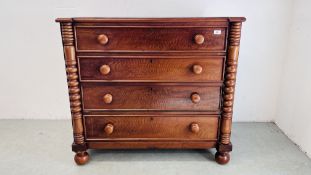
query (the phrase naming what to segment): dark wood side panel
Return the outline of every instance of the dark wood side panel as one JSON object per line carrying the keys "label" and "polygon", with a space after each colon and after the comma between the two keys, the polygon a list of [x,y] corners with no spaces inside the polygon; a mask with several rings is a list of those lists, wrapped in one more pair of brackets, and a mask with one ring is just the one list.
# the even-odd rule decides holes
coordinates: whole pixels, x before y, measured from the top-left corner
{"label": "dark wood side panel", "polygon": [[[205,115],[197,116],[153,116],[151,115],[147,117],[145,116],[85,116],[85,120],[86,136],[87,140],[156,140],[214,140],[214,142],[217,138],[218,120],[218,116],[203,116]],[[195,131],[191,126],[195,124]]]}
{"label": "dark wood side panel", "polygon": [[[112,27],[107,26],[99,27],[101,26],[94,27],[80,26],[76,26],[76,39],[77,51],[111,52],[109,51],[117,52],[121,52],[125,51],[129,52],[140,51],[144,52],[149,51],[192,51],[225,51],[226,28],[224,27],[186,28],[188,27],[178,28],[170,28],[142,27],[137,26],[133,27],[124,26]],[[195,37],[197,34],[204,36],[204,42],[201,44],[196,44]],[[104,44],[101,44],[98,37],[101,35],[105,35],[105,40]]]}
{"label": "dark wood side panel", "polygon": [[[194,111],[198,110],[209,111],[216,111],[219,109],[220,97],[220,87],[211,87],[187,85],[180,86],[176,85],[165,85],[167,86],[149,84],[148,86],[144,85],[127,84],[121,85],[115,85],[99,83],[82,83],[82,91],[83,95],[84,109],[89,110],[163,110],[173,110]],[[198,94],[200,99],[196,104],[193,100],[193,94]],[[112,99],[105,102],[105,95],[110,94]]]}
{"label": "dark wood side panel", "polygon": [[[152,81],[177,82],[197,82],[220,81],[222,80],[223,72],[223,67],[224,57],[219,56],[199,57],[190,57],[150,56],[135,56],[131,57],[127,56],[122,57],[120,56],[109,56],[103,57],[97,56],[87,56],[85,57],[78,57],[81,81],[87,80],[120,81],[143,81],[148,82]],[[103,74],[100,69],[105,65],[109,70],[108,74]],[[195,72],[195,67],[201,67],[201,72]]]}

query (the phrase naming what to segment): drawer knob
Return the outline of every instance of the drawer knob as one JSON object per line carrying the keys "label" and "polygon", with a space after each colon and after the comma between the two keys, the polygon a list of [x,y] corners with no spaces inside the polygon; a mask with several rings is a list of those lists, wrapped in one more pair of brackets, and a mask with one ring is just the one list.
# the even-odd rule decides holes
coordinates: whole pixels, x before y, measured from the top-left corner
{"label": "drawer knob", "polygon": [[192,123],[190,126],[190,128],[191,132],[196,133],[200,132],[199,131],[199,125],[196,123]]}
{"label": "drawer knob", "polygon": [[201,74],[203,69],[202,66],[198,65],[193,65],[192,69],[195,74]]}
{"label": "drawer knob", "polygon": [[105,133],[108,135],[112,134],[114,129],[114,128],[113,124],[107,124],[104,129]]}
{"label": "drawer knob", "polygon": [[103,34],[99,35],[98,34],[97,41],[102,45],[106,45],[108,43],[108,39],[107,35]]}
{"label": "drawer knob", "polygon": [[110,104],[112,101],[112,95],[110,94],[105,94],[103,98],[103,99],[106,104]]}
{"label": "drawer knob", "polygon": [[100,68],[100,70],[101,74],[106,75],[110,73],[110,66],[108,65],[102,65]]}
{"label": "drawer knob", "polygon": [[198,93],[194,93],[191,95],[191,99],[193,103],[199,103],[200,99],[200,97]]}
{"label": "drawer knob", "polygon": [[204,43],[204,39],[205,40],[203,35],[199,34],[197,34],[197,36],[196,34],[194,38],[195,42],[195,43],[200,45]]}

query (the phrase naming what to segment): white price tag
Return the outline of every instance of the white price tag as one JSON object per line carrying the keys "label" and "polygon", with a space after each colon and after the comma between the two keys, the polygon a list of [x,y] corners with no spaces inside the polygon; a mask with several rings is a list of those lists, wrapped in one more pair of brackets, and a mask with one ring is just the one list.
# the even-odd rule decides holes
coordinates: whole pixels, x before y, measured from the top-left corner
{"label": "white price tag", "polygon": [[214,32],[214,35],[220,35],[221,34],[221,30],[214,30],[213,34]]}

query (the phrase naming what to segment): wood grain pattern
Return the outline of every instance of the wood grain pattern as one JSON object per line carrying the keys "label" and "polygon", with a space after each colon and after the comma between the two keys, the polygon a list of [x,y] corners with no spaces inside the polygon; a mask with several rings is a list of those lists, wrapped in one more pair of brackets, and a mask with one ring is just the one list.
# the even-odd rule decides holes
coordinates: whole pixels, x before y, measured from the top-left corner
{"label": "wood grain pattern", "polygon": [[89,141],[87,146],[91,149],[200,149],[204,148],[205,149],[211,148],[215,148],[217,142],[213,141],[193,141],[189,140],[183,141],[117,141],[109,140],[107,141]]}
{"label": "wood grain pattern", "polygon": [[105,134],[108,135],[112,134],[114,130],[114,125],[110,123],[107,123],[104,128]]}
{"label": "wood grain pattern", "polygon": [[[129,28],[125,26],[115,27],[109,27],[76,27],[77,51],[99,51],[103,52],[116,51],[120,52],[129,51],[148,51],[191,50],[197,50],[195,51],[203,50],[207,51],[212,50],[225,50],[226,28],[216,27],[218,28],[138,28]],[[109,38],[109,42],[104,45],[100,44],[97,40],[98,36],[104,34]],[[205,39],[204,43],[197,45],[194,38],[198,33],[204,37]],[[220,30],[222,31],[220,35],[213,35],[214,30]]]}
{"label": "wood grain pattern", "polygon": [[81,144],[79,145],[85,144],[84,142],[82,116],[82,112],[80,91],[78,79],[78,72],[77,63],[75,55],[75,49],[73,45],[74,39],[72,25],[71,23],[62,23],[61,26],[62,36],[64,48],[64,52],[66,67],[67,77],[68,91],[69,89],[70,104],[72,120],[74,136],[74,144]]}
{"label": "wood grain pattern", "polygon": [[217,152],[215,156],[216,161],[220,164],[227,164],[230,160],[230,156],[229,152],[233,149],[230,141],[232,122],[233,109],[234,97],[236,78],[239,51],[239,47],[241,34],[241,30],[242,22],[234,22],[230,24],[229,39],[228,37],[229,44],[227,54],[228,54],[225,67],[225,78],[223,90],[223,97],[222,95],[223,102],[221,119],[220,134],[219,142],[217,148]]}
{"label": "wood grain pattern", "polygon": [[95,110],[85,110],[84,108],[83,113],[85,115],[108,115],[106,116],[113,115],[117,115],[115,114],[121,115],[125,115],[127,116],[132,115],[149,116],[150,114],[157,115],[198,115],[219,115],[221,114],[221,110],[220,109],[215,111],[165,111],[161,110],[153,111],[148,110],[144,111],[122,110],[124,111],[116,110],[107,110],[101,111]]}
{"label": "wood grain pattern", "polygon": [[113,98],[111,94],[105,94],[103,97],[103,102],[107,104],[110,104],[112,102]]}
{"label": "wood grain pattern", "polygon": [[221,133],[221,141],[219,141],[223,144],[229,144],[230,142],[230,138],[231,128],[233,109],[234,95],[236,78],[237,68],[239,49],[239,43],[242,23],[232,23],[230,27],[229,39],[228,56],[226,62],[226,66],[225,79],[223,93],[223,112],[222,116]]}
{"label": "wood grain pattern", "polygon": [[194,103],[199,103],[201,99],[200,94],[196,92],[195,92],[191,94],[191,101]]}
{"label": "wood grain pattern", "polygon": [[[192,17],[172,18],[114,18],[94,17],[77,17],[75,18],[58,18],[57,17],[56,22],[67,22],[88,23],[115,23],[113,22],[122,23],[130,22],[139,23],[137,22],[144,23],[160,23],[163,25],[168,22],[174,22],[185,23],[189,22],[194,24],[202,22],[242,22],[246,21],[246,17]],[[120,24],[118,25],[123,25],[121,24]]]}
{"label": "wood grain pattern", "polygon": [[[111,69],[109,65],[104,64],[100,66],[99,71],[102,75],[106,75],[109,74]],[[84,67],[86,66],[81,66]],[[81,69],[80,70],[81,72]]]}
{"label": "wood grain pattern", "polygon": [[[141,116],[124,116],[120,117],[116,116],[107,117],[101,116],[85,116],[86,132],[87,140],[129,140],[217,140],[218,116],[159,116],[139,117]],[[196,133],[191,132],[191,124],[195,123],[199,125],[201,129]],[[107,124],[113,125],[113,133],[108,134],[104,131]]]}
{"label": "wood grain pattern", "polygon": [[232,145],[230,141],[234,96],[242,22],[246,21],[244,17],[214,17],[210,18],[60,18],[55,20],[61,23],[61,28],[68,83],[74,138],[72,149],[76,153],[75,160],[78,165],[86,164],[90,158],[86,149],[106,149],[167,148],[198,149],[216,148],[215,160],[220,164],[225,164],[229,162]]}
{"label": "wood grain pattern", "polygon": [[198,123],[192,123],[191,122],[190,127],[191,132],[196,133],[194,134],[199,133],[200,129],[200,127]]}
{"label": "wood grain pattern", "polygon": [[102,34],[101,34],[97,36],[97,39],[98,43],[102,45],[106,45],[107,44],[109,40],[107,36],[108,35]]}
{"label": "wood grain pattern", "polygon": [[[154,85],[146,86],[139,86],[134,84],[120,85],[108,85],[89,83],[83,83],[82,86],[83,95],[84,109],[89,110],[91,109],[96,110],[178,110],[191,111],[196,110],[211,111],[215,111],[219,109],[220,87],[213,87],[191,86],[158,86]],[[108,104],[104,103],[102,99],[105,94],[111,94],[113,97],[112,103]],[[200,102],[196,103],[192,102],[191,96],[194,92],[200,94]]]}
{"label": "wood grain pattern", "polygon": [[[81,81],[88,80],[103,80],[110,81],[108,80],[119,81],[144,81],[146,82],[151,81],[174,82],[200,82],[221,81],[223,77],[223,69],[224,57],[211,56],[199,57],[195,58],[173,57],[165,56],[167,57],[160,56],[156,58],[147,56],[136,58],[112,56],[114,57],[109,56],[105,57],[78,57]],[[104,75],[102,65],[106,65],[105,68],[109,67],[109,71],[105,71]]]}
{"label": "wood grain pattern", "polygon": [[81,152],[77,152],[77,153],[74,158],[75,161],[77,165],[82,165],[86,164],[89,160],[89,154],[85,151]]}
{"label": "wood grain pattern", "polygon": [[[192,66],[192,69],[193,73],[197,74],[201,74],[203,70],[203,67],[200,65],[195,64],[195,65]],[[210,70],[209,67],[208,70]],[[213,66],[216,67],[218,66]]]}
{"label": "wood grain pattern", "polygon": [[205,40],[204,35],[198,34],[194,36],[194,39],[195,43],[200,45],[204,43]]}
{"label": "wood grain pattern", "polygon": [[66,46],[73,46],[74,42],[74,33],[72,25],[72,23],[62,23],[61,26],[61,30],[63,45]]}

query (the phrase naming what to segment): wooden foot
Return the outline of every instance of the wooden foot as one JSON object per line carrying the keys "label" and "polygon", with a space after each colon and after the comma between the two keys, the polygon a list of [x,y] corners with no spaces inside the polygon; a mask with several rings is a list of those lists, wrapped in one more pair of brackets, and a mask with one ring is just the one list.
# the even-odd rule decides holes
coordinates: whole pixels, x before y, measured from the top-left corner
{"label": "wooden foot", "polygon": [[74,158],[75,161],[77,165],[83,165],[87,163],[89,159],[89,154],[85,151],[81,152],[77,152]]}
{"label": "wooden foot", "polygon": [[230,160],[230,154],[227,152],[216,152],[215,157],[215,159],[217,163],[222,165],[227,164]]}

